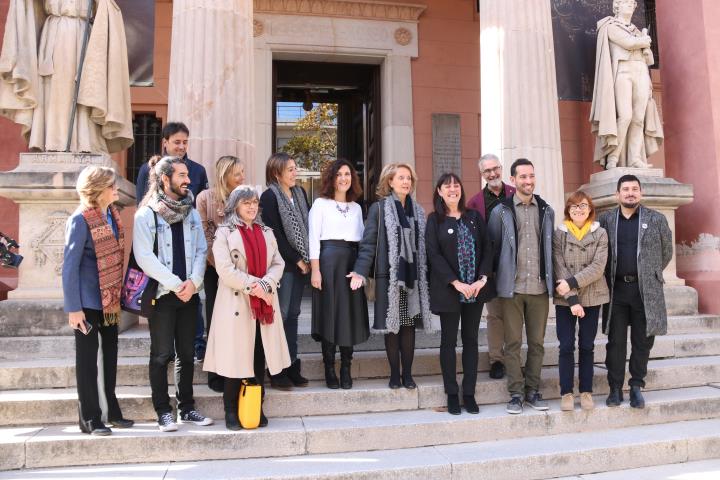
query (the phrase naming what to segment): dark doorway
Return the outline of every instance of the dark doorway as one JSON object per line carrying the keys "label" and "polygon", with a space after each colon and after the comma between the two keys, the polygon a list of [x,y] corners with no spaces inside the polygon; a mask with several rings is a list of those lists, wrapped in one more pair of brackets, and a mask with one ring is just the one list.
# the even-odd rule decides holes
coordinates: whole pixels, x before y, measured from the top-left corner
{"label": "dark doorway", "polygon": [[[368,65],[314,62],[286,61],[273,61],[273,150],[282,149],[283,138],[278,139],[278,125],[285,123],[293,115],[286,115],[289,108],[295,108],[298,112],[295,117],[301,116],[319,104],[332,104],[337,139],[336,157],[347,158],[355,167],[363,184],[364,198],[364,208],[375,200],[375,191],[382,166],[381,150],[380,69],[378,65]],[[307,171],[307,178],[318,178],[318,172]]]}

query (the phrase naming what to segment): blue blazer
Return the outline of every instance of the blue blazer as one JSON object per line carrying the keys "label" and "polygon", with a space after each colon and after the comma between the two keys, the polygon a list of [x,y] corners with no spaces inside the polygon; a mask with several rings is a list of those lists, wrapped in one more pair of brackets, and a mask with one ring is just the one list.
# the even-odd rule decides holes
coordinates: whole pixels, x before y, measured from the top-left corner
{"label": "blue blazer", "polygon": [[[82,214],[83,209],[81,205],[67,220],[65,234],[64,258],[62,272],[62,280],[65,312],[77,312],[84,308],[98,310],[102,310],[102,303],[99,284],[99,276],[95,251],[95,246],[91,236],[89,228]],[[117,225],[113,223],[113,230],[116,236],[118,235]]]}

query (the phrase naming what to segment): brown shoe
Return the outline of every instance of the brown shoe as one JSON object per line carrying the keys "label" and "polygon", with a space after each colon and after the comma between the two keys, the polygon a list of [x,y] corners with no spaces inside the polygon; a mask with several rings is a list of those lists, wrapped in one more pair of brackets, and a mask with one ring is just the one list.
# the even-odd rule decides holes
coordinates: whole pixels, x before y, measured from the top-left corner
{"label": "brown shoe", "polygon": [[564,411],[573,411],[574,409],[574,397],[572,393],[570,393],[562,395],[561,400],[561,410]]}
{"label": "brown shoe", "polygon": [[580,400],[581,408],[584,410],[590,410],[594,409],[594,404],[591,392],[581,392],[580,395]]}

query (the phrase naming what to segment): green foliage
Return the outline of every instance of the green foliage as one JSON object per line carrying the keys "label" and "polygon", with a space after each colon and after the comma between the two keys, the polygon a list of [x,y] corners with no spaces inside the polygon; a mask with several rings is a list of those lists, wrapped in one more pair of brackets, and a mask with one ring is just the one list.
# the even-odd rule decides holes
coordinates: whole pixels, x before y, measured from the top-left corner
{"label": "green foliage", "polygon": [[294,128],[294,135],[281,150],[294,158],[299,167],[314,171],[319,171],[328,163],[334,160],[337,155],[337,131],[336,126],[337,104],[318,104],[302,118],[298,122]]}

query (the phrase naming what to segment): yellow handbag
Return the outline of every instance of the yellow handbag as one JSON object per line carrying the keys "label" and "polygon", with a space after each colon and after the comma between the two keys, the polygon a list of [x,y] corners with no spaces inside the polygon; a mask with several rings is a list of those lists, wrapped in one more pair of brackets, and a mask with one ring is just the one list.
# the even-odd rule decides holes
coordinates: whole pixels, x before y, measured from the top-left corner
{"label": "yellow handbag", "polygon": [[246,380],[242,380],[239,397],[238,412],[240,423],[243,429],[254,429],[259,427],[260,419],[262,396],[262,386],[251,384]]}

